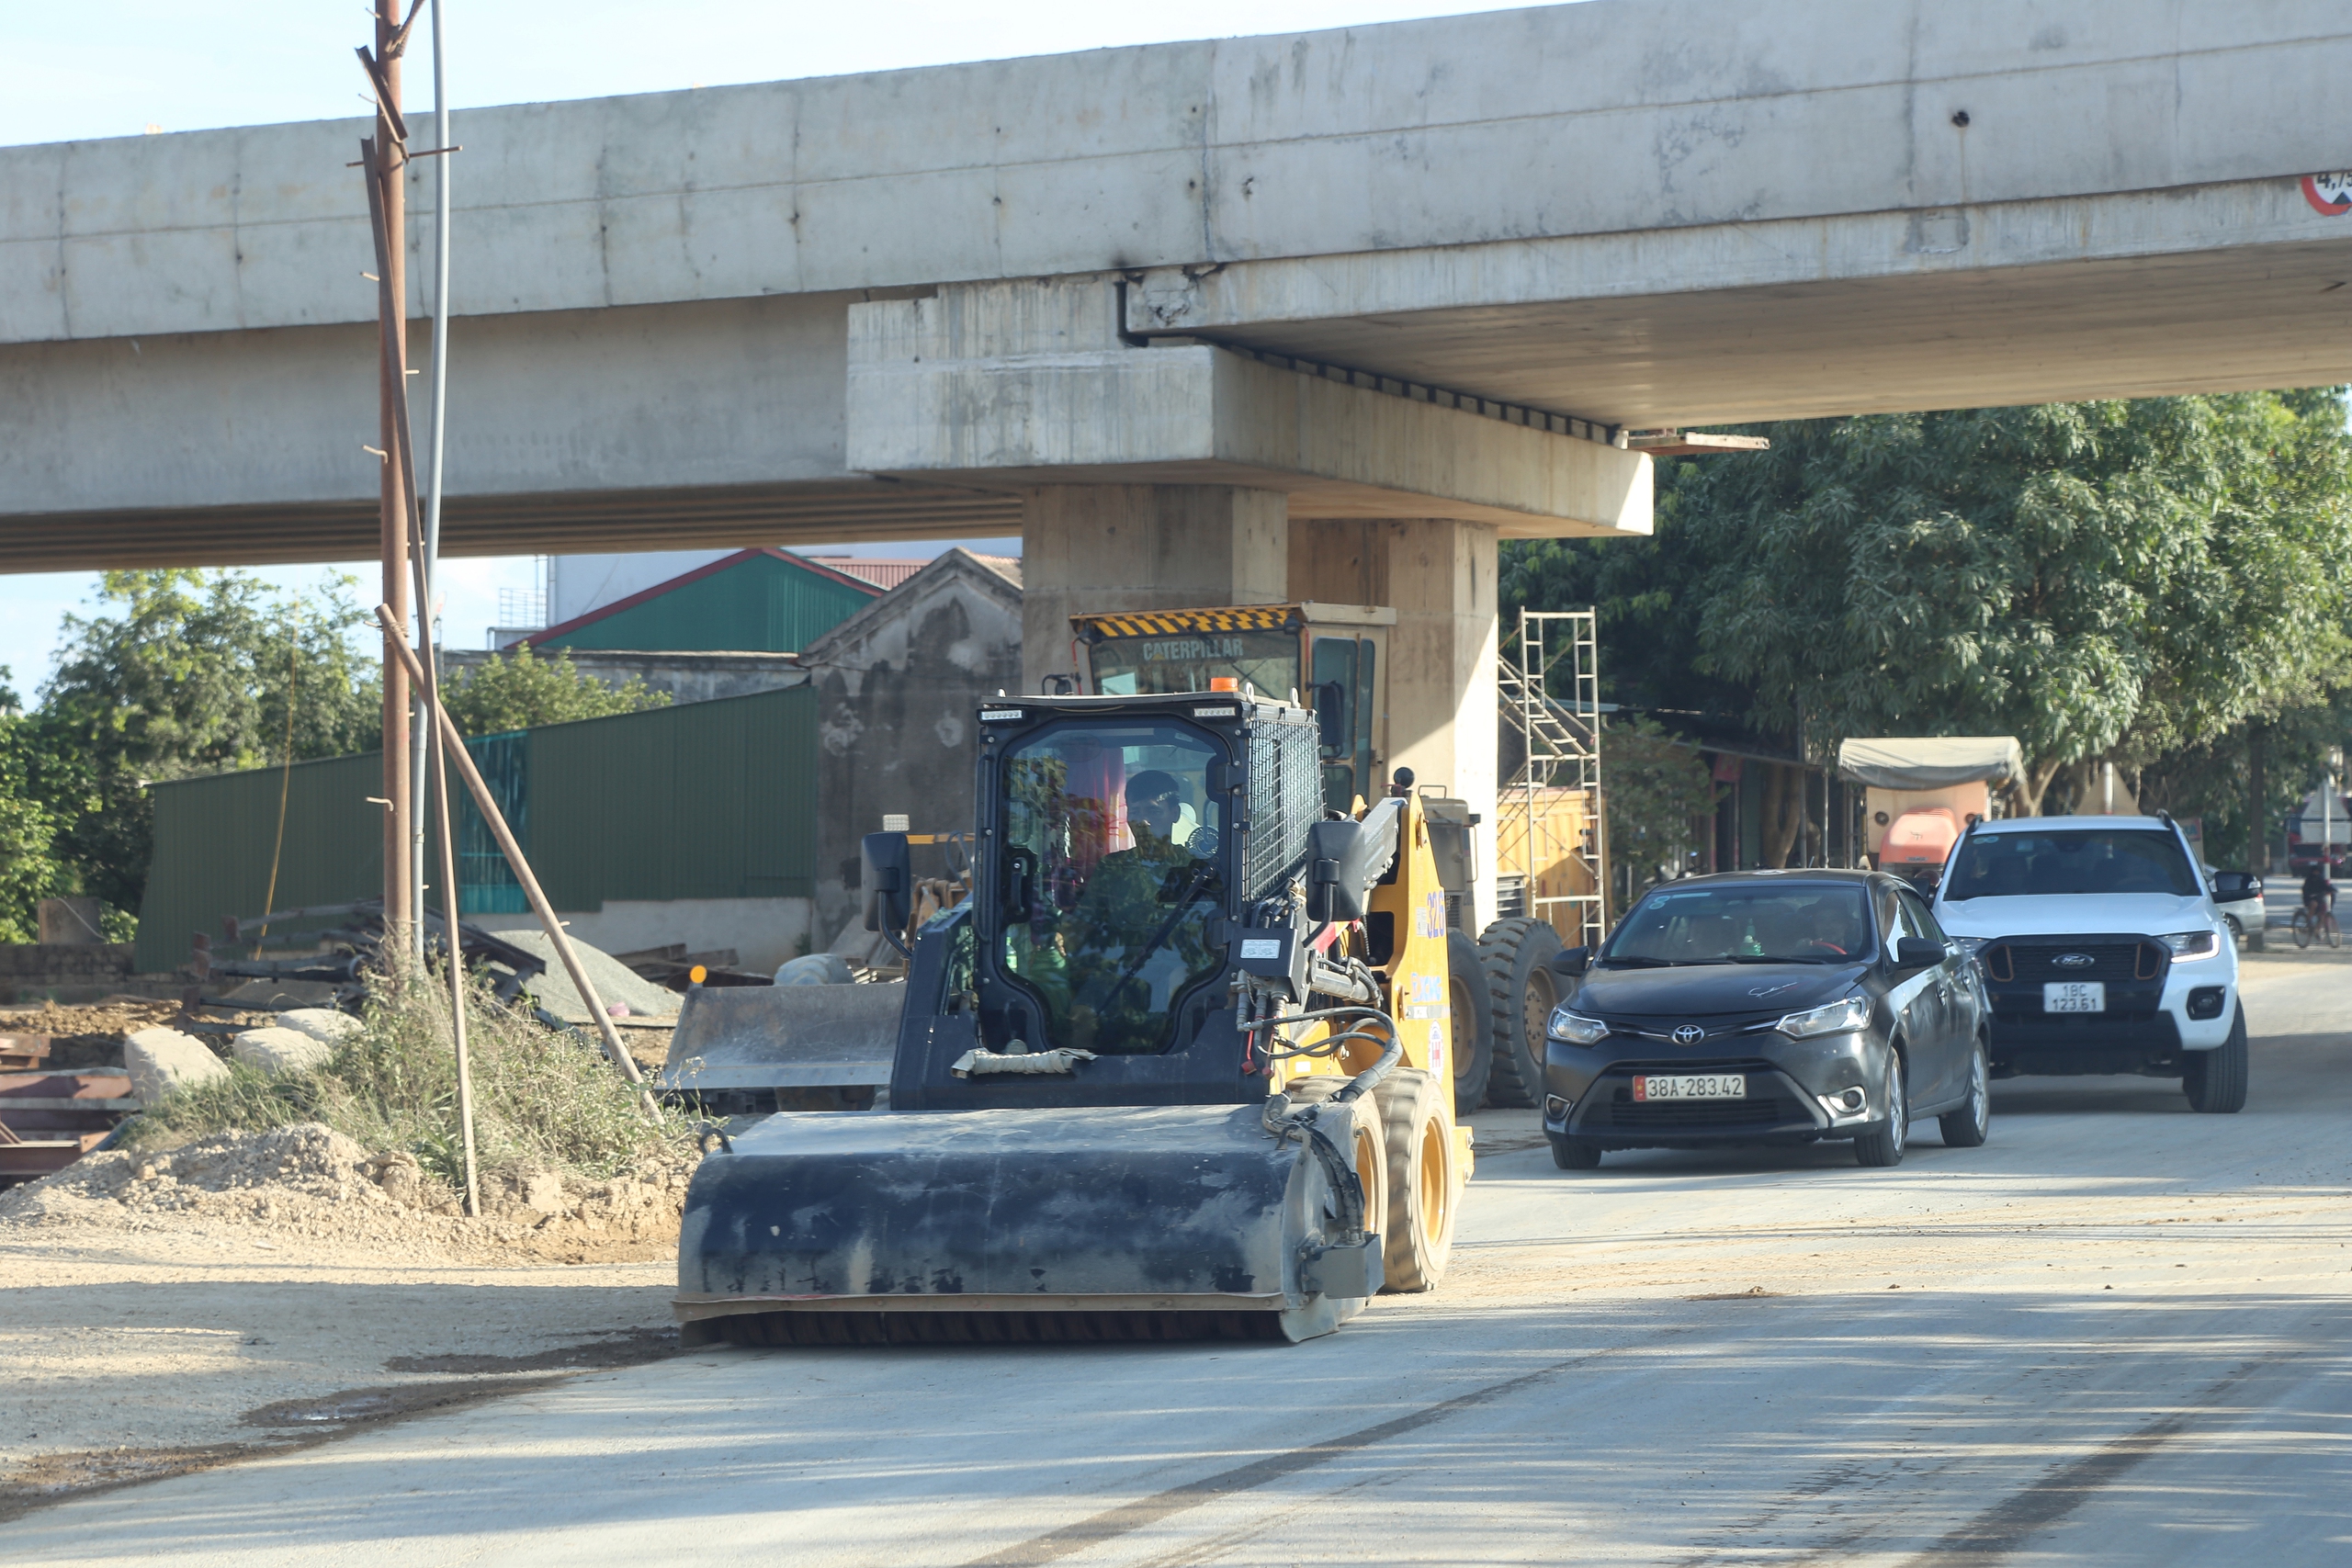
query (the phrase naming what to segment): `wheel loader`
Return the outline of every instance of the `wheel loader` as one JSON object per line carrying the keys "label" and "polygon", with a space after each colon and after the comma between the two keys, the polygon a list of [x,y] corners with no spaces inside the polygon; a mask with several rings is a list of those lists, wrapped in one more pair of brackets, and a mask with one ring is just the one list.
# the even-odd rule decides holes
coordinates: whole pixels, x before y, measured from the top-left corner
{"label": "wheel loader", "polygon": [[[775,1114],[707,1154],[686,1196],[676,1310],[689,1343],[799,1344],[1230,1337],[1299,1340],[1332,1331],[1379,1291],[1425,1291],[1442,1279],[1473,1149],[1453,1112],[1447,928],[1428,809],[1409,794],[1332,804],[1316,713],[1231,681],[1232,689],[1006,698],[980,707],[971,897],[919,928],[912,943],[884,1110]],[[904,834],[867,837],[861,882],[869,930],[899,929],[911,880]]]}

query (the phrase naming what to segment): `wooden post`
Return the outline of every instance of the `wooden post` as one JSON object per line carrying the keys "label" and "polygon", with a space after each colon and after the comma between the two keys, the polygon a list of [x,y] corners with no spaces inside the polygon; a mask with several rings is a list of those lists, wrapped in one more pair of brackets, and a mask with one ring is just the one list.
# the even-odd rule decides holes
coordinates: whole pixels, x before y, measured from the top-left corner
{"label": "wooden post", "polygon": [[[523,889],[565,970],[588,1010],[607,1054],[630,1082],[639,1086],[640,1104],[650,1117],[656,1113],[651,1096],[642,1088],[642,1075],[622,1043],[610,1017],[526,859],[445,708],[435,703],[431,707],[446,754],[454,763]],[[392,643],[413,679],[422,681],[422,670],[404,638],[395,637]],[[379,605],[377,614],[379,623],[390,632],[400,626],[389,605]]]}

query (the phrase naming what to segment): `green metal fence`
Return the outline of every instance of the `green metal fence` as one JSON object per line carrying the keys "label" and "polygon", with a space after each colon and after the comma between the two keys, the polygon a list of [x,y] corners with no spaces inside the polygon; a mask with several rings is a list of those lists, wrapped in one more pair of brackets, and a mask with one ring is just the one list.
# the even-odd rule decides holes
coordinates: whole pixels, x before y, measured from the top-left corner
{"label": "green metal fence", "polygon": [[[817,759],[815,690],[808,686],[475,739],[468,746],[558,909],[594,912],[607,901],[808,896],[813,890]],[[222,918],[264,913],[283,780],[288,806],[275,906],[278,908],[349,902],[380,894],[381,874],[380,757],[370,754],[154,784],[155,847],[142,908],[135,963],[143,973],[173,969],[186,961],[193,932],[220,936]],[[526,907],[469,800],[459,816],[461,910],[501,913]]]}

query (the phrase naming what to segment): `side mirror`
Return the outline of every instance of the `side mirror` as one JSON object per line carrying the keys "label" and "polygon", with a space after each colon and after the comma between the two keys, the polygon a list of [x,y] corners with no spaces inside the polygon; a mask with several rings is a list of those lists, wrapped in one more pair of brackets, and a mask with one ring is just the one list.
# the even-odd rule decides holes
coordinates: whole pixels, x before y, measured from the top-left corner
{"label": "side mirror", "polygon": [[1306,905],[1307,917],[1318,922],[1364,919],[1372,889],[1396,857],[1404,801],[1391,799],[1375,805],[1363,819],[1313,823],[1308,831]]}
{"label": "side mirror", "polygon": [[1550,965],[1557,972],[1568,977],[1580,977],[1588,972],[1593,960],[1593,950],[1588,945],[1563,950],[1550,960]]}
{"label": "side mirror", "polygon": [[2262,890],[2259,878],[2250,872],[2217,872],[2212,876],[2213,899],[2217,902],[2238,901],[2260,897]]}
{"label": "side mirror", "polygon": [[911,914],[910,855],[908,836],[902,832],[878,832],[864,836],[861,851],[861,883],[865,930],[895,932],[903,931]]}
{"label": "side mirror", "polygon": [[1896,951],[1896,967],[1903,969],[1917,969],[1934,966],[1943,962],[1949,954],[1949,950],[1944,943],[1925,938],[1906,937],[1899,941]]}

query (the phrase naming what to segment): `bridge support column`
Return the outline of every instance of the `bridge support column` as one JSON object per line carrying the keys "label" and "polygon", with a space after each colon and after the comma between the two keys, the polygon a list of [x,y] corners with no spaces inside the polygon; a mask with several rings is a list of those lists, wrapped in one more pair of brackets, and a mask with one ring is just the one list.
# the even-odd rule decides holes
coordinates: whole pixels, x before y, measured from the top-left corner
{"label": "bridge support column", "polygon": [[1025,495],[1023,510],[1023,686],[1038,692],[1045,676],[1073,671],[1069,617],[1074,613],[1272,603],[1285,599],[1290,533],[1286,496],[1280,491],[1211,485],[1104,484],[1044,486]]}
{"label": "bridge support column", "polygon": [[1494,835],[1499,744],[1498,697],[1498,530],[1491,525],[1440,519],[1296,521],[1290,531],[1289,598],[1389,605],[1398,615],[1388,654],[1385,770],[1409,767],[1420,785],[1442,785],[1478,815],[1475,909],[1464,910],[1464,924],[1473,934],[1495,915]]}

